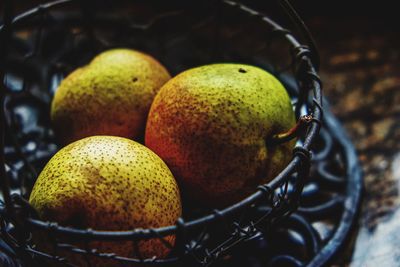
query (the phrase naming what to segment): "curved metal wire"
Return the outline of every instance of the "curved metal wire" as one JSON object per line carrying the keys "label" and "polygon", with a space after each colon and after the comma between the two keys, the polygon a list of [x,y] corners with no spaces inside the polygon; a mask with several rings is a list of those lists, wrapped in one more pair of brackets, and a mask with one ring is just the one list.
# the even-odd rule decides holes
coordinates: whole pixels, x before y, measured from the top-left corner
{"label": "curved metal wire", "polygon": [[[0,151],[0,183],[4,200],[6,206],[6,210],[10,217],[14,218],[13,210],[9,208],[12,206],[10,194],[10,186],[9,181],[6,175],[5,165],[5,161],[3,149],[5,146],[4,140],[5,116],[3,106],[5,95],[5,88],[2,86],[0,89],[0,124],[1,128],[0,137],[0,147],[3,151]],[[10,39],[12,20],[12,8],[11,1],[5,1],[4,13],[3,15],[4,23],[2,28],[0,32],[0,79],[3,80],[6,66],[5,65],[5,58],[7,51],[8,40]]]}

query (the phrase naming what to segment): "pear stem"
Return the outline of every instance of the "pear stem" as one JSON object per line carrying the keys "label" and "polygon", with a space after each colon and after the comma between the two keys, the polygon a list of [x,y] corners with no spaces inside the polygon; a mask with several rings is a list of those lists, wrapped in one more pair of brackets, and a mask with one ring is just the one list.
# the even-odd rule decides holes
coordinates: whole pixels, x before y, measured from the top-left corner
{"label": "pear stem", "polygon": [[310,115],[305,115],[301,116],[295,126],[290,129],[286,132],[273,135],[270,139],[269,137],[268,143],[275,145],[281,144],[289,141],[299,136],[300,134],[305,128],[313,119],[313,115],[309,114]]}

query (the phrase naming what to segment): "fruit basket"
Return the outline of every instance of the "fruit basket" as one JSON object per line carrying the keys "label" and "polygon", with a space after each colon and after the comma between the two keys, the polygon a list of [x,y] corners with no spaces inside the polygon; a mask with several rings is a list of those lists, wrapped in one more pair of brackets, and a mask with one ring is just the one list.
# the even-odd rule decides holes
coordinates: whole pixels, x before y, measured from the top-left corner
{"label": "fruit basket", "polygon": [[[5,1],[4,23],[1,27],[0,54],[2,85],[2,122],[1,185],[2,189],[1,222],[1,242],[2,254],[10,266],[59,266],[76,266],[68,260],[67,254],[81,255],[85,266],[94,266],[94,259],[103,259],[119,266],[276,266],[319,266],[329,263],[342,247],[354,223],[360,201],[361,177],[354,150],[335,118],[327,110],[322,120],[322,102],[321,83],[317,73],[319,55],[304,25],[285,0],[280,2],[303,36],[304,44],[287,29],[274,22],[271,18],[235,1],[147,1],[132,1],[128,5],[102,2],[59,0],[41,5],[17,16],[11,14],[11,1]],[[63,78],[75,68],[84,64],[99,52],[111,47],[130,47],[143,50],[161,60],[174,75],[191,67],[218,62],[240,62],[255,65],[267,70],[280,79],[290,93],[298,122],[295,134],[299,137],[292,159],[280,174],[267,184],[255,188],[252,195],[226,208],[213,210],[202,208],[186,211],[175,225],[154,229],[134,229],[127,231],[106,231],[74,228],[40,220],[27,200],[38,173],[59,148],[49,122],[49,105],[55,90]],[[136,248],[142,240],[159,239],[166,247],[171,246],[164,238],[175,234],[176,242],[167,258],[144,258],[139,251],[130,257],[97,250],[94,241],[128,242]],[[37,247],[31,236],[37,230],[48,238],[51,249],[44,251]]]}

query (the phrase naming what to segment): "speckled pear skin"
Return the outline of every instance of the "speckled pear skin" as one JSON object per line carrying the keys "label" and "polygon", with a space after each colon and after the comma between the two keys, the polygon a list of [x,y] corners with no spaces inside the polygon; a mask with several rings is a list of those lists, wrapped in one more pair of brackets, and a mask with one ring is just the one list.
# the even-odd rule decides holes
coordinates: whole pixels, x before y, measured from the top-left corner
{"label": "speckled pear skin", "polygon": [[266,140],[273,134],[284,132],[295,125],[295,117],[289,97],[283,85],[272,75],[257,67],[238,64],[212,64],[188,70],[173,78],[162,87],[156,96],[149,113],[146,129],[145,144],[165,161],[178,181],[182,192],[190,199],[209,206],[219,207],[231,204],[254,192],[257,185],[268,182],[280,172],[291,159],[294,141],[275,146],[267,145]]}
{"label": "speckled pear skin", "polygon": [[162,85],[171,78],[168,71],[154,58],[141,52],[128,49],[111,49],[100,54],[87,65],[74,71],[62,81],[55,94],[51,104],[51,120],[57,137],[63,145],[85,137],[95,135],[108,135],[119,136],[137,140],[143,139],[147,115],[154,97]]}
{"label": "speckled pear skin", "polygon": [[[179,189],[172,174],[164,162],[154,153],[139,143],[124,138],[107,136],[93,136],[72,143],[65,147],[55,154],[40,174],[34,186],[30,196],[29,202],[37,211],[41,219],[45,220],[54,221],[61,225],[82,228],[91,228],[97,230],[131,230],[137,228],[154,228],[173,225],[181,215],[181,205]],[[100,252],[114,252],[120,256],[131,257],[137,256],[132,242],[101,242],[91,242],[90,247],[95,248]],[[164,257],[171,251],[163,245],[160,240],[152,239],[138,243],[142,257]],[[100,260],[93,258],[93,266],[122,266],[113,261]],[[83,257],[69,255],[69,259],[81,266],[87,266]],[[172,246],[175,240],[175,236],[169,236],[165,238]]]}

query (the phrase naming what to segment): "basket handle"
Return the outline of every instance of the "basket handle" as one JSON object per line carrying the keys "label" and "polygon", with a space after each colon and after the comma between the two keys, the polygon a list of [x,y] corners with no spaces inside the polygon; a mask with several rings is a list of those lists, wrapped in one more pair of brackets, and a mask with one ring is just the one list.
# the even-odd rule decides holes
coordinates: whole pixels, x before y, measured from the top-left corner
{"label": "basket handle", "polygon": [[314,66],[317,71],[319,70],[320,62],[320,58],[317,47],[316,43],[311,33],[300,16],[293,7],[288,0],[278,0],[279,3],[288,16],[289,17],[300,32],[303,38],[304,38],[308,45],[311,53],[310,57],[312,62]]}

